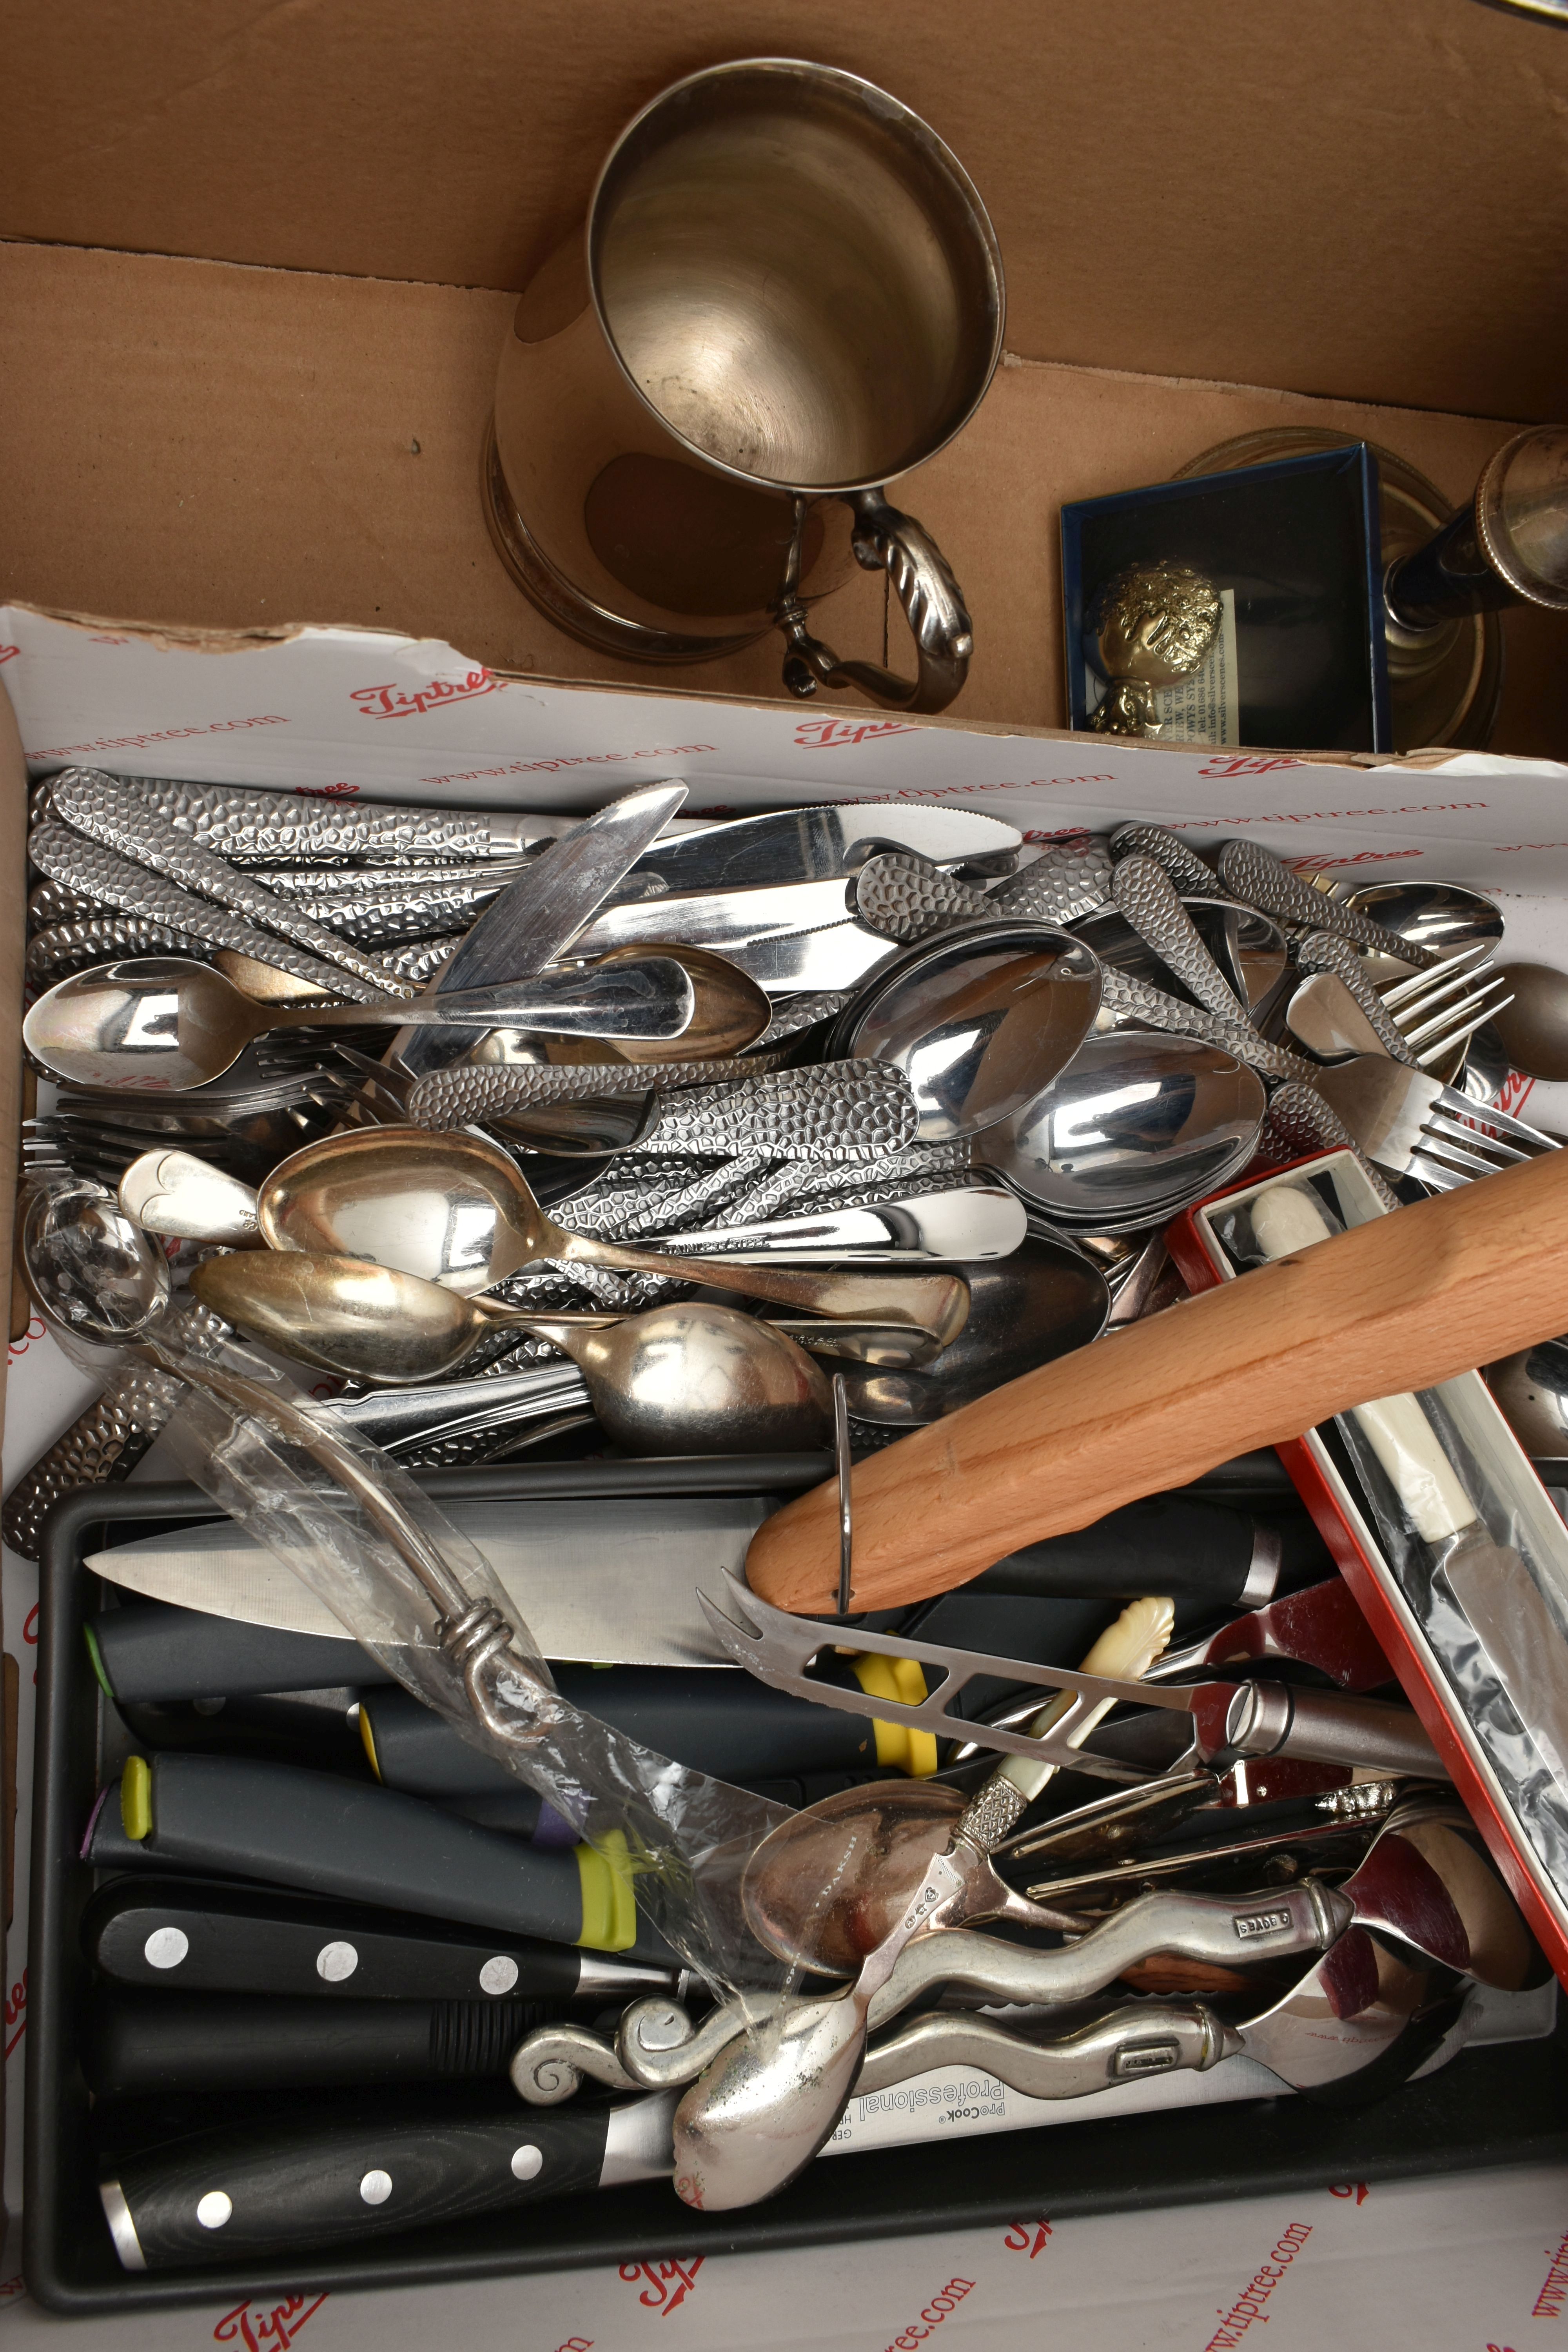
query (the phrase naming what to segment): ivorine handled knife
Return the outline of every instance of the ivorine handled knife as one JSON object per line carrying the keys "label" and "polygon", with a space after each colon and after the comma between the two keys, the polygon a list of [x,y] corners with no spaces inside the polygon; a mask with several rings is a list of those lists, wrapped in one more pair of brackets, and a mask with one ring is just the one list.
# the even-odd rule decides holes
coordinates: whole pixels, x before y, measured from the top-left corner
{"label": "ivorine handled knife", "polygon": [[[685,800],[686,786],[678,782],[647,788],[617,801],[563,834],[506,887],[479,918],[429,988],[441,993],[532,977],[563,952]],[[391,1050],[405,1069],[416,1076],[458,1060],[487,1033],[482,1025],[470,1031],[398,1032]]]}
{"label": "ivorine handled knife", "polygon": [[399,1913],[321,1901],[272,1890],[136,1875],[113,1881],[95,1894],[83,1915],[81,1939],[86,1958],[107,1978],[129,1986],[205,1993],[308,1996],[325,2000],[468,2003],[483,2000],[608,2005],[647,1993],[681,1991],[685,1972],[542,1940],[484,1933]]}

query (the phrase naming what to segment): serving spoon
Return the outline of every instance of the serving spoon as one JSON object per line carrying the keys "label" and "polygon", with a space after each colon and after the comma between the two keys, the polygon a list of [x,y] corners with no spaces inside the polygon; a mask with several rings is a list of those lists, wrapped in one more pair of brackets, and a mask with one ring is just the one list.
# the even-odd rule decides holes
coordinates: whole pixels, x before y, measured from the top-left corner
{"label": "serving spoon", "polygon": [[510,986],[404,1000],[291,1007],[258,1004],[211,967],[177,958],[147,958],[99,966],[58,982],[33,1003],[23,1023],[24,1043],[32,1058],[55,1076],[81,1084],[162,1093],[190,1090],[223,1076],[255,1038],[279,1028],[422,1024],[473,1027],[475,1018],[581,1035],[664,1040],[679,1037],[691,1023],[696,1001],[690,976],[674,959],[651,956],[554,972]]}
{"label": "serving spoon", "polygon": [[463,1295],[483,1292],[531,1264],[592,1265],[660,1276],[793,1307],[805,1313],[916,1325],[945,1347],[963,1327],[970,1299],[966,1286],[955,1274],[881,1272],[873,1275],[758,1266],[627,1247],[569,1232],[548,1217],[511,1159],[499,1145],[471,1133],[387,1127],[339,1133],[297,1151],[275,1169],[257,1196],[259,1229],[275,1252],[327,1252],[368,1260]]}
{"label": "serving spoon", "polygon": [[1187,1037],[1114,1029],[1088,1038],[1064,1071],[1009,1122],[991,1128],[976,1141],[973,1157],[1047,1214],[1110,1221],[1179,1204],[1217,1183],[1255,1148],[1268,1101],[1258,1076],[1223,1048]]}
{"label": "serving spoon", "polygon": [[684,1302],[616,1320],[533,1313],[460,1297],[408,1275],[355,1259],[291,1253],[237,1255],[212,1259],[193,1270],[191,1286],[203,1304],[289,1356],[316,1367],[393,1386],[428,1382],[461,1363],[479,1339],[497,1328],[514,1328],[548,1339],[578,1364],[597,1417],[613,1441],[631,1453],[758,1452],[813,1448],[821,1443],[832,1413],[827,1379],[807,1353],[773,1326],[721,1307]]}

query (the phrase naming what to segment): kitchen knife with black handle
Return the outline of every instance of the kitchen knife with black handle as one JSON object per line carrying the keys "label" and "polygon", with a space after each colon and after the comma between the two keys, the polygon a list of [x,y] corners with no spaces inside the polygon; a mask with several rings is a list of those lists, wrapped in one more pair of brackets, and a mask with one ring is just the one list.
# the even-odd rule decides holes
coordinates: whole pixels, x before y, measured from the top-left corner
{"label": "kitchen knife with black handle", "polygon": [[668,1964],[671,1957],[649,1926],[638,1920],[629,1885],[595,1848],[545,1848],[469,1822],[399,1791],[268,1760],[165,1751],[148,1761],[134,1757],[100,1800],[83,1842],[82,1858],[95,1867],[206,1872],[401,1909],[566,1944],[617,1951],[637,1948],[639,1957]]}
{"label": "kitchen knife with black handle", "polygon": [[207,1993],[310,1996],[330,2001],[469,2003],[479,2000],[609,2005],[657,1991],[681,1991],[683,1971],[525,1937],[493,1935],[388,1910],[377,1911],[261,1888],[139,1875],[116,1879],[95,1893],[82,1916],[83,1955],[104,1977],[125,1986]]}
{"label": "kitchen knife with black handle", "polygon": [[157,1601],[133,1600],[88,1620],[83,1632],[99,1681],[109,1697],[126,1704],[157,1704],[385,1684],[387,1670],[352,1640],[277,1629]]}
{"label": "kitchen knife with black handle", "polygon": [[[1281,1591],[1316,1582],[1332,1572],[1333,1564],[1306,1514],[1292,1510],[1273,1523],[1201,1499],[1169,1496],[1136,1503],[1080,1531],[1035,1545],[1000,1560],[965,1588],[965,1594],[1120,1602],[1152,1591],[1168,1594],[1177,1604],[1179,1626],[1194,1621],[1194,1613],[1258,1607]],[[386,1683],[386,1673],[349,1640],[254,1624],[241,1616],[219,1616],[150,1596],[90,1620],[88,1639],[103,1687],[117,1700],[153,1702]],[[186,1597],[213,1573],[206,1550],[185,1557],[171,1538],[166,1588]],[[646,1649],[628,1661],[609,1612],[593,1636],[604,1645],[574,1653],[610,1663],[650,1664]],[[685,1612],[697,1629],[689,1648],[718,1661],[722,1658],[687,1590]],[[134,1554],[138,1590],[154,1591],[143,1546]],[[733,1539],[738,1566],[754,1517]],[[704,1523],[703,1542],[731,1541]],[[677,1599],[672,1568],[661,1591]],[[534,1609],[523,1612],[544,1637]],[[320,1608],[300,1587],[304,1605]],[[547,1655],[563,1655],[545,1640]],[[973,1646],[995,1646],[975,1635]]]}
{"label": "kitchen knife with black handle", "polygon": [[[259,1727],[243,1703],[266,1697],[281,1717],[289,1689],[358,1698],[360,1736],[376,1774],[387,1786],[440,1801],[496,1792],[516,1800],[530,1823],[538,1800],[502,1766],[468,1745],[447,1723],[387,1679],[384,1668],[353,1643],[251,1626],[154,1602],[134,1602],[89,1622],[86,1636],[101,1686],[122,1709],[135,1736],[153,1744],[256,1747]],[[658,1751],[717,1778],[747,1783],[868,1767],[909,1768],[905,1735],[893,1726],[856,1727],[785,1696],[760,1690],[728,1667],[607,1666],[602,1669],[568,1663],[553,1666],[557,1686],[571,1702]],[[211,1711],[200,1720],[162,1727],[146,1709],[194,1699]]]}
{"label": "kitchen knife with black handle", "polygon": [[563,2015],[557,2003],[523,2000],[337,2000],[100,1989],[89,2004],[77,2051],[88,2085],[100,2098],[307,2086],[319,2088],[503,2077],[514,2048],[527,2032]]}
{"label": "kitchen knife with black handle", "polygon": [[1333,1566],[1316,1531],[1303,1515],[1276,1526],[1199,1499],[1163,1496],[1137,1502],[1112,1512],[1086,1528],[1029,1546],[991,1566],[964,1588],[967,1591],[1076,1595],[1123,1601],[1152,1593],[1220,1608],[1256,1608],[1274,1599],[1280,1587],[1318,1580]]}
{"label": "kitchen knife with black handle", "polygon": [[499,2116],[400,2122],[350,2115],[330,2124],[201,2134],[123,2161],[99,2191],[116,2250],[125,2269],[142,2271],[274,2253],[285,2247],[317,2247],[530,2204],[549,2198],[667,2176],[671,2168],[671,2128],[680,2091],[668,2091],[616,2106],[575,2103],[552,2110],[511,2108]]}
{"label": "kitchen knife with black handle", "polygon": [[[559,1666],[554,1671],[558,1689],[571,1704],[614,1726],[647,1747],[717,1778],[739,1782],[869,1766],[879,1761],[876,1724],[861,1724],[847,1737],[833,1729],[826,1710],[758,1685],[743,1675],[702,1668]],[[377,1775],[388,1787],[436,1801],[517,1789],[520,1784],[499,1762],[471,1746],[445,1720],[397,1685],[366,1692],[360,1702],[362,1732]],[[903,1735],[889,1726],[882,1745],[901,1748]]]}

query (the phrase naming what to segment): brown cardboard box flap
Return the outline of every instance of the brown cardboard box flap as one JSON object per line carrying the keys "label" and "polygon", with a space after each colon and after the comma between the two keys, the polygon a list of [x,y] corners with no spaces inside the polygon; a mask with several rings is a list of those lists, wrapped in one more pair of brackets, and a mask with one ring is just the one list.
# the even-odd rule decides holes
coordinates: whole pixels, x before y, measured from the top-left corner
{"label": "brown cardboard box flap", "polygon": [[1010,347],[1029,357],[1272,383],[1317,394],[1527,418],[1553,414],[1568,371],[1563,255],[1568,247],[1568,179],[1561,169],[1568,47],[1556,28],[1458,0],[1106,0],[1091,9],[999,0],[957,14],[942,0],[696,5],[678,0],[376,0],[258,8],[252,0],[161,0],[153,19],[139,0],[95,0],[91,10],[28,6],[10,12],[0,102],[0,235],[354,275],[516,290],[584,212],[598,163],[625,120],[668,81],[722,58],[787,52],[865,74],[922,113],[959,153],[993,212],[1010,278]]}
{"label": "brown cardboard box flap", "polygon": [[[725,662],[691,668],[638,669],[581,647],[549,625],[518,593],[492,551],[479,508],[479,457],[510,300],[490,292],[33,246],[0,246],[0,343],[9,428],[0,446],[0,594],[65,612],[124,614],[173,630],[270,632],[306,621],[443,638],[502,674],[618,680],[639,690],[780,698],[780,644],[770,639]],[[1508,429],[1486,419],[1320,401],[1252,386],[1016,362],[1003,367],[971,428],[900,489],[952,559],[975,621],[976,659],[953,719],[1057,730],[1062,724],[1058,531],[1060,503],[1162,478],[1227,436],[1276,424],[1316,423],[1392,445],[1458,500]],[[1506,616],[1511,675],[1497,748],[1549,756],[1568,739],[1568,685],[1559,616],[1529,610]],[[881,581],[859,574],[831,601],[832,635],[842,651],[880,655],[885,610]],[[820,695],[809,709],[863,714],[858,700]]]}

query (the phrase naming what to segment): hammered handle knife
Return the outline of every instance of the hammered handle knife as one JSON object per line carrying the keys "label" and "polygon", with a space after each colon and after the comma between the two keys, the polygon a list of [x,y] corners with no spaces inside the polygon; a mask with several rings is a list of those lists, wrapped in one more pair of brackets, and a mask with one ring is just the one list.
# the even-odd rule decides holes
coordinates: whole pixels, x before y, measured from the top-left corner
{"label": "hammered handle knife", "polygon": [[411,996],[416,991],[376,960],[365,954],[242,871],[203,846],[140,802],[133,789],[90,770],[67,769],[53,780],[53,806],[61,821],[86,837],[244,917],[387,996]]}
{"label": "hammered handle knife", "polygon": [[1229,893],[1252,907],[1303,931],[1333,933],[1357,948],[1383,952],[1417,969],[1431,969],[1444,960],[1440,956],[1405,939],[1308,884],[1257,842],[1236,840],[1225,845],[1217,863],[1220,877]]}
{"label": "hammered handle knife", "polygon": [[1131,929],[1209,1013],[1225,1021],[1250,1025],[1247,1010],[1227,982],[1205,944],[1182,901],[1175,884],[1164,866],[1150,856],[1136,855],[1123,858],[1113,869],[1112,888],[1116,906]]}
{"label": "hammered handle knife", "polygon": [[[110,1378],[99,1397],[16,1483],[0,1511],[0,1533],[6,1546],[23,1559],[37,1560],[44,1520],[56,1501],[74,1488],[123,1482],[154,1442],[184,1393],[182,1381],[151,1366],[132,1362]],[[170,1331],[184,1345],[196,1346],[204,1339],[230,1336],[230,1326],[205,1307],[193,1303],[172,1318]]]}

